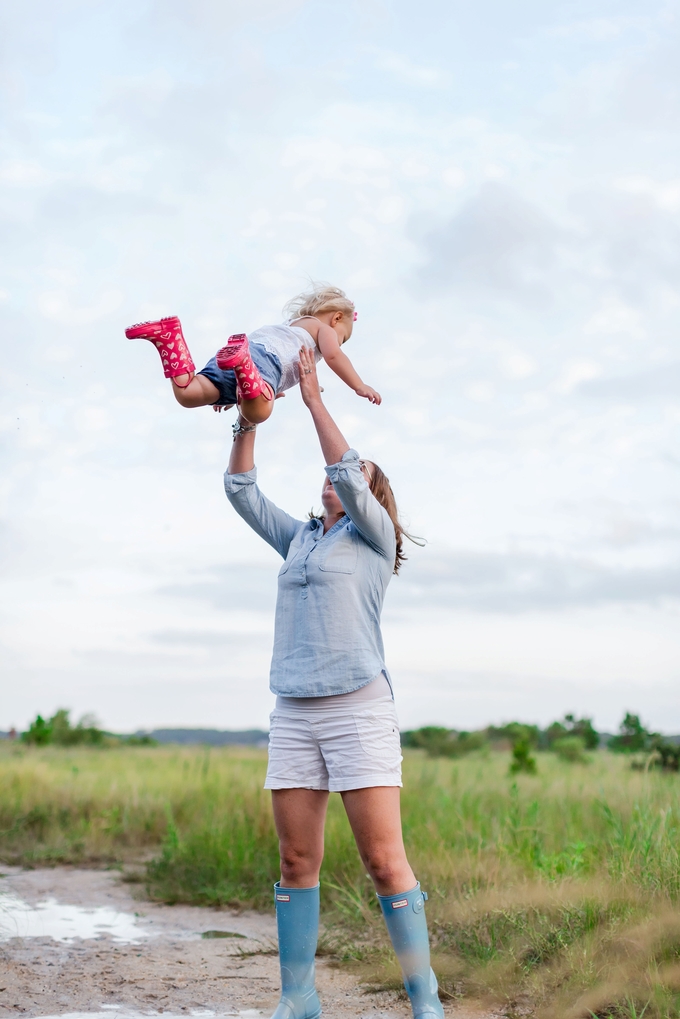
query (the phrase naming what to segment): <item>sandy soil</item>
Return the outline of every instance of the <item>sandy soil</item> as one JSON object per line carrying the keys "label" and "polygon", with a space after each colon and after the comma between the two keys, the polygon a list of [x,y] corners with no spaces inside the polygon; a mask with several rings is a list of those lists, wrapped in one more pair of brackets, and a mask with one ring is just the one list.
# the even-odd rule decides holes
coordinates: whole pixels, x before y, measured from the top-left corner
{"label": "sandy soil", "polygon": [[[0,917],[0,1017],[21,1013],[31,1017],[96,1012],[117,1007],[127,1012],[189,1014],[207,1010],[219,1015],[241,1015],[248,1019],[270,1014],[278,1000],[278,962],[275,955],[276,933],[273,910],[272,915],[184,906],[167,906],[140,900],[138,887],[124,882],[118,872],[62,868],[27,871],[5,867],[0,882],[0,906],[12,896],[34,906],[51,898],[59,903],[91,909],[106,907],[136,917],[137,944],[124,942],[107,932],[64,942],[45,936],[22,936],[22,923],[5,908]],[[351,975],[318,959],[318,988],[328,1019],[410,1019],[410,1008],[391,994],[366,995]],[[446,1013],[453,1019],[493,1019],[492,1014],[446,1003]],[[242,936],[202,939],[201,933],[216,930]]]}

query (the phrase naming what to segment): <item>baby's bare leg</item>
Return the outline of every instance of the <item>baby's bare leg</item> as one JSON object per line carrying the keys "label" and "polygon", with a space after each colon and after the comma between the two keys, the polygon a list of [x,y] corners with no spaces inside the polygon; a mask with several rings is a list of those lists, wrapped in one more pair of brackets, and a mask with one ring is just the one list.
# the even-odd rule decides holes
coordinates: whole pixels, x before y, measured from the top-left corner
{"label": "baby's bare leg", "polygon": [[[205,376],[200,374],[182,375],[171,379],[173,392],[178,403],[183,406],[189,408],[212,405],[219,399],[220,393],[216,386]],[[186,379],[190,380],[187,385]]]}
{"label": "baby's bare leg", "polygon": [[[239,409],[241,416],[251,424],[257,425],[262,423],[268,419],[272,412],[274,403],[274,399],[267,399],[265,395],[260,395],[252,399],[242,399],[239,403]],[[285,394],[278,394],[281,396]]]}

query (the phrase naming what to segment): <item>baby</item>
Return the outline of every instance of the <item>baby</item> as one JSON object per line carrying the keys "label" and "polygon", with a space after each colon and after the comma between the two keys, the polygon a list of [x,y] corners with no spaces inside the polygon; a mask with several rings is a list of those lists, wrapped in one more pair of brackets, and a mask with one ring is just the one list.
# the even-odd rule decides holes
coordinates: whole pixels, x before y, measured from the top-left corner
{"label": "baby", "polygon": [[285,324],[264,326],[249,334],[232,335],[227,343],[197,375],[178,318],[174,317],[139,324],[126,329],[128,339],[147,339],[154,343],[161,357],[165,376],[171,379],[174,395],[181,406],[192,407],[212,405],[219,410],[239,404],[240,416],[251,425],[262,423],[270,416],[275,398],[299,383],[299,351],[302,346],[311,351],[316,361],[323,359],[336,374],[360,396],[375,404],[381,404],[381,395],[364,383],[341,348],[351,336],[356,315],[353,304],[339,288],[326,285],[314,285],[312,289],[292,299],[283,310],[288,317]]}

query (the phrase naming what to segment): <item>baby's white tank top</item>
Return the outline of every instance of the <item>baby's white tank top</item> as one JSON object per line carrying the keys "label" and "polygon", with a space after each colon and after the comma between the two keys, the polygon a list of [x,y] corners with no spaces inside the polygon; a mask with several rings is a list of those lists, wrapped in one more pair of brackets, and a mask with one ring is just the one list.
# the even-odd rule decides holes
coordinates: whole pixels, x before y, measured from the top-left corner
{"label": "baby's white tank top", "polygon": [[297,326],[287,324],[266,325],[247,335],[250,344],[257,344],[263,347],[270,353],[277,357],[281,365],[282,375],[279,387],[280,392],[290,389],[299,383],[299,351],[302,345],[314,353],[315,363],[319,361],[322,357],[310,333],[304,328]]}

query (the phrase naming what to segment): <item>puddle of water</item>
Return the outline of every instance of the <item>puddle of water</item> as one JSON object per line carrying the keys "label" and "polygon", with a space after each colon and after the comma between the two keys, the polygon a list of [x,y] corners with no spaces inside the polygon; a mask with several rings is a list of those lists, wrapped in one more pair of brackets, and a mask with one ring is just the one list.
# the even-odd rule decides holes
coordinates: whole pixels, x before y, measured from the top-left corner
{"label": "puddle of water", "polygon": [[142,939],[152,936],[151,932],[140,930],[134,916],[105,907],[87,908],[59,903],[51,897],[33,907],[20,899],[10,895],[0,895],[0,942],[13,938],[48,937],[60,942],[69,942],[75,939],[95,939],[107,936],[118,943],[137,944]]}
{"label": "puddle of water", "polygon": [[[78,1012],[63,1014],[56,1016],[45,1016],[40,1019],[111,1019],[113,1014],[120,1019],[145,1019],[161,1015],[161,1013],[153,1011],[140,1012],[127,1009],[122,1006],[112,1005],[102,1005],[101,1008],[108,1011],[94,1012]],[[164,1019],[187,1019],[187,1015],[194,1017],[205,1017],[205,1019],[226,1019],[226,1017],[240,1017],[240,1019],[258,1019],[263,1014],[262,1010],[253,1009],[223,1013],[219,1013],[209,1010],[194,1010],[177,1014],[166,1011],[162,1013]]]}

